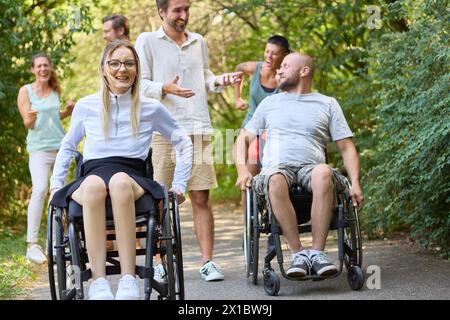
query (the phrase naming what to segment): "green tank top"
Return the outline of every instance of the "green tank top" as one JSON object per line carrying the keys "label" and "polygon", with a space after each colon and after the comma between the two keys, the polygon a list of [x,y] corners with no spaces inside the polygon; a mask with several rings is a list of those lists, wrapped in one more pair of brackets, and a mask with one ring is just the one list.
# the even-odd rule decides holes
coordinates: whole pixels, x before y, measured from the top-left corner
{"label": "green tank top", "polygon": [[64,131],[60,121],[60,117],[59,113],[60,107],[60,99],[57,93],[54,90],[47,98],[41,98],[36,95],[33,90],[31,84],[25,85],[31,104],[31,109],[38,111],[34,128],[28,130],[27,141],[27,152],[42,151],[49,151],[58,150],[64,135]]}
{"label": "green tank top", "polygon": [[257,107],[264,98],[271,95],[279,92],[278,88],[271,90],[265,89],[261,84],[260,79],[260,75],[262,64],[262,62],[257,62],[256,68],[250,81],[249,98],[249,108],[243,123],[242,128],[249,122],[252,117]]}

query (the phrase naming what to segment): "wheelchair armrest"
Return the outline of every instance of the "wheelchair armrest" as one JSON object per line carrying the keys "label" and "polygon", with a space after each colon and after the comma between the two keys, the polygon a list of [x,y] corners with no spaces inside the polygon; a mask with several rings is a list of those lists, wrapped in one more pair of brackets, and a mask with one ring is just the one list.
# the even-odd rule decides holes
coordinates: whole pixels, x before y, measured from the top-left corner
{"label": "wheelchair armrest", "polygon": [[82,176],[83,172],[83,155],[79,152],[78,151],[74,154],[74,158],[76,165],[75,174],[75,178],[78,178]]}
{"label": "wheelchair armrest", "polygon": [[152,162],[152,148],[150,148],[148,154],[147,158],[145,161],[145,163],[146,177],[152,179],[153,181],[154,173]]}

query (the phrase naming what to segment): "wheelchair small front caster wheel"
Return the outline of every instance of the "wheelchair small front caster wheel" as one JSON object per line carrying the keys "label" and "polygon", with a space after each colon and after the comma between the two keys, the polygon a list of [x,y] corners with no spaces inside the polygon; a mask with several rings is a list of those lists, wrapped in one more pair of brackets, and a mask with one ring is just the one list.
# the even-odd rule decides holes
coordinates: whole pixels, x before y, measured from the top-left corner
{"label": "wheelchair small front caster wheel", "polygon": [[280,289],[280,280],[278,276],[274,271],[270,270],[265,272],[264,273],[264,289],[267,294],[271,296],[277,296]]}
{"label": "wheelchair small front caster wheel", "polygon": [[364,283],[364,275],[362,270],[359,266],[356,265],[352,266],[348,269],[348,274],[347,274],[349,286],[354,290],[359,290],[363,287]]}

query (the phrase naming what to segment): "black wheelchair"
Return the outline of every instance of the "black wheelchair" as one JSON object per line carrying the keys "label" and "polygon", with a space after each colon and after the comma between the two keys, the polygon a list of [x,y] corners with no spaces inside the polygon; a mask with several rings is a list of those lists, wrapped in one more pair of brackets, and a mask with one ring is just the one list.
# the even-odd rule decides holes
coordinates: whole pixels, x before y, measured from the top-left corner
{"label": "black wheelchair", "polygon": [[[329,230],[337,230],[338,238],[338,254],[339,266],[338,273],[332,276],[321,276],[314,274],[299,278],[289,277],[284,270],[283,261],[283,255],[280,238],[281,230],[274,215],[269,212],[265,205],[265,199],[260,199],[251,188],[247,188],[246,195],[244,236],[244,253],[246,265],[246,275],[255,286],[258,282],[259,241],[261,233],[269,234],[267,253],[264,259],[264,267],[262,272],[264,281],[264,291],[271,296],[278,295],[280,288],[280,279],[271,266],[271,262],[276,256],[281,274],[288,280],[301,281],[308,280],[319,281],[339,276],[342,272],[344,264],[348,272],[347,276],[350,287],[354,290],[360,290],[364,283],[364,274],[361,268],[362,264],[362,239],[359,224],[357,209],[353,207],[352,201],[348,192],[337,193],[337,205],[333,210],[333,216]],[[290,198],[295,210],[300,234],[311,232],[311,225],[306,223],[310,221],[312,198],[312,194],[295,185],[290,189]]]}
{"label": "black wheelchair", "polygon": [[[145,239],[145,249],[136,249],[136,256],[145,256],[145,265],[136,265],[136,274],[139,278],[144,279],[144,299],[149,300],[153,289],[158,293],[158,300],[185,300],[180,220],[176,195],[168,191],[166,187],[162,186],[164,193],[164,200],[154,200],[151,195],[147,193],[135,202],[136,214],[136,227],[146,226],[146,232],[136,232],[136,239]],[[88,281],[92,276],[91,270],[87,266],[88,260],[82,216],[82,207],[72,199],[67,207],[63,208],[50,205],[48,210],[47,233],[47,252],[49,281],[52,300],[84,300],[83,282]],[[120,274],[120,262],[116,259],[119,251],[107,251],[106,275],[113,275]],[[167,283],[161,283],[154,280],[153,258],[158,253],[167,275]],[[82,168],[82,155],[78,153],[75,157],[76,167],[76,177],[80,176]],[[153,169],[151,163],[151,149],[146,162],[146,171],[147,177],[153,178]],[[114,222],[111,215],[107,213],[106,230],[114,230]],[[115,234],[107,234],[107,240],[115,240]],[[162,211],[159,209],[162,203]]]}

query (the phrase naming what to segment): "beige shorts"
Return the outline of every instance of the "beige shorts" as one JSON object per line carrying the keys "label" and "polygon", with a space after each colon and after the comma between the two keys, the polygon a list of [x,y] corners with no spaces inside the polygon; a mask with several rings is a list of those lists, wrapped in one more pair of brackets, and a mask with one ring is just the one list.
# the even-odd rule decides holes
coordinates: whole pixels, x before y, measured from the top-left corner
{"label": "beige shorts", "polygon": [[[197,135],[195,136],[191,135],[190,137],[193,143],[193,164],[190,179],[188,183],[188,191],[208,190],[218,187],[217,183],[213,160],[213,147],[212,140],[210,135]],[[170,188],[172,184],[174,174],[176,159],[175,153],[169,140],[161,135],[153,134],[152,139],[152,162],[154,170],[154,180],[165,185]]]}

